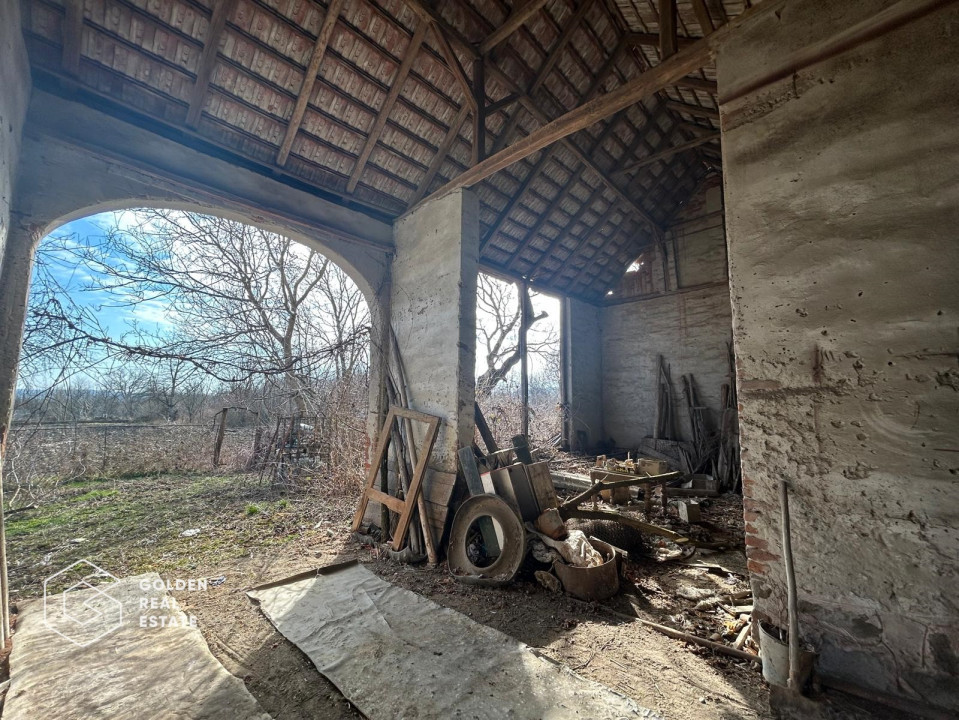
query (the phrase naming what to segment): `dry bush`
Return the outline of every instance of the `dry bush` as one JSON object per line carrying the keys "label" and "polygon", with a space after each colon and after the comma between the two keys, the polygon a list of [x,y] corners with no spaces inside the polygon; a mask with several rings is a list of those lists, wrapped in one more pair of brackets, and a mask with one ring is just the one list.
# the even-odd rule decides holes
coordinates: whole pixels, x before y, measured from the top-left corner
{"label": "dry bush", "polygon": [[[488,398],[480,398],[479,402],[492,432],[499,446],[504,448],[512,446],[512,437],[521,433],[522,425],[522,406],[518,388],[507,385],[500,385]],[[530,393],[530,416],[529,441],[532,448],[546,447],[555,445],[562,431],[562,414],[557,391],[544,390]]]}

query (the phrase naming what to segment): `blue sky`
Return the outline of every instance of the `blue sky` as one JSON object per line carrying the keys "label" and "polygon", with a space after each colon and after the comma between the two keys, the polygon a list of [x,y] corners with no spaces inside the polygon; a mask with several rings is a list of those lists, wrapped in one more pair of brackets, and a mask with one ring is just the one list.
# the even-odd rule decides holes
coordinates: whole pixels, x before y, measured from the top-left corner
{"label": "blue sky", "polygon": [[[166,307],[161,302],[145,302],[130,306],[118,304],[117,299],[102,291],[90,290],[90,286],[96,278],[90,275],[87,269],[76,268],[70,260],[65,259],[52,262],[51,272],[77,304],[94,309],[103,328],[113,337],[119,337],[135,323],[144,329],[150,330],[169,324],[170,320]],[[75,236],[78,244],[97,242],[96,238],[104,235],[105,230],[116,223],[116,215],[110,212],[70,222],[50,234],[55,237]]]}

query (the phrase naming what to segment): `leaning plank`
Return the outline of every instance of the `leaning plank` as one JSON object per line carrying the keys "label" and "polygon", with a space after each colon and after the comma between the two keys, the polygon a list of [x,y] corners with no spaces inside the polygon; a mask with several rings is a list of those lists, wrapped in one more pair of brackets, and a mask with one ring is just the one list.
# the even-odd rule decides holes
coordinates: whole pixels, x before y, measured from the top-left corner
{"label": "leaning plank", "polygon": [[[397,551],[402,548],[422,486],[427,464],[438,433],[440,418],[422,413],[391,405],[386,420],[380,433],[363,492],[353,520],[352,529],[355,533],[360,527],[369,501],[380,502],[401,514],[393,537],[393,550]],[[424,447],[420,450],[409,491],[403,502],[374,488],[389,443],[393,422],[398,418],[406,418],[423,422],[428,425],[424,442]]]}

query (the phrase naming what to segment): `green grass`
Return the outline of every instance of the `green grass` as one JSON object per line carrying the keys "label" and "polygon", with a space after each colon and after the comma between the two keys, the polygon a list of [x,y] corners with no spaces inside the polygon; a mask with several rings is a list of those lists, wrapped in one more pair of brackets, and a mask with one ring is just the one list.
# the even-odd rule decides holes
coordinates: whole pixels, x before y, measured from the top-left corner
{"label": "green grass", "polygon": [[[116,480],[89,480],[64,484],[57,500],[9,516],[7,526],[12,596],[16,599],[41,595],[43,578],[84,557],[117,575],[131,575],[153,570],[160,574],[213,567],[261,548],[283,545],[301,537],[314,526],[311,503],[292,503],[263,487],[255,476],[156,475]],[[179,535],[189,528],[202,528],[203,532],[190,538]]]}

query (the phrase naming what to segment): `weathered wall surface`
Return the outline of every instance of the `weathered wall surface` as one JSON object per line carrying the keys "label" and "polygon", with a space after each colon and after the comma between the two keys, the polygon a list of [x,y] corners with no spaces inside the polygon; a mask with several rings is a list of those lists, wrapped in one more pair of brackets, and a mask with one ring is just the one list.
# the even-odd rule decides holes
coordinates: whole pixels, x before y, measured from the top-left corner
{"label": "weathered wall surface", "polygon": [[470,445],[474,432],[476,295],[479,243],[478,199],[472,191],[461,190],[432,201],[397,220],[394,226],[395,257],[392,266],[391,316],[409,387],[412,409],[441,417],[442,421],[424,487],[424,494],[437,539],[441,536],[456,477],[458,448]]}
{"label": "weathered wall surface", "polygon": [[564,395],[566,406],[567,436],[572,450],[590,450],[606,439],[603,430],[603,396],[602,375],[603,371],[601,321],[602,313],[601,308],[572,298],[565,298],[563,307],[565,354],[567,364],[564,380],[566,385]]}
{"label": "weathered wall surface", "polygon": [[[735,345],[737,353],[748,552],[758,611],[782,620],[784,599],[777,489],[781,478],[790,482],[794,549],[803,637],[820,648],[820,671],[856,684],[959,710],[959,615],[955,593],[959,585],[959,440],[959,291],[959,92],[955,91],[959,56],[959,8],[953,5],[723,107],[723,142]],[[840,3],[796,0],[763,17],[725,47],[718,60],[720,96],[729,94],[781,57],[870,17],[892,1],[856,0]]]}
{"label": "weathered wall surface", "polygon": [[2,254],[10,224],[10,215],[14,186],[14,182],[20,150],[21,135],[29,97],[30,77],[28,62],[20,29],[20,6],[18,0],[0,0],[0,259]]}
{"label": "weathered wall surface", "polygon": [[692,439],[680,376],[692,374],[700,402],[709,408],[707,423],[715,430],[721,414],[721,385],[729,381],[728,343],[731,339],[731,318],[726,272],[721,185],[715,181],[690,201],[666,235],[665,257],[661,246],[643,253],[641,268],[627,274],[611,298],[630,298],[604,308],[602,315],[604,433],[619,447],[635,447],[641,438],[652,437],[656,416],[658,357],[670,365],[673,387],[677,438]]}

